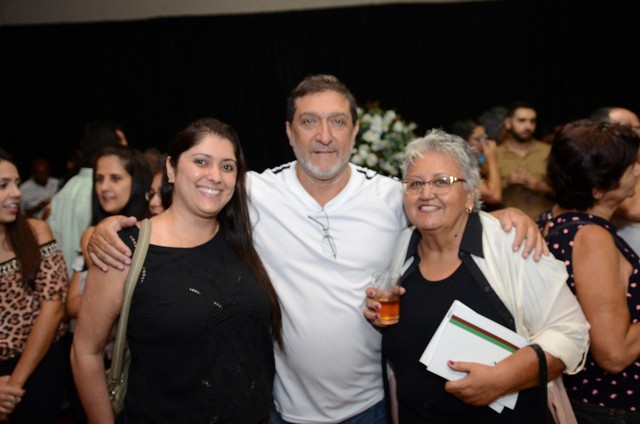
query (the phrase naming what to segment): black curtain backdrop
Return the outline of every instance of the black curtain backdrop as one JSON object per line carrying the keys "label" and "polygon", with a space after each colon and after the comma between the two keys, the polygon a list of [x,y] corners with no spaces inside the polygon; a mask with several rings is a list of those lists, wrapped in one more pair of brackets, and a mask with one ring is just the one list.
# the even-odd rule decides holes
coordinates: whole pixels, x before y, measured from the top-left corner
{"label": "black curtain backdrop", "polygon": [[121,22],[0,27],[0,145],[20,158],[23,179],[28,177],[27,163],[36,155],[50,157],[56,175],[62,176],[65,159],[76,146],[84,123],[94,120],[114,120],[123,126],[131,145],[143,150],[153,145],[163,151],[175,133],[193,119],[211,115],[233,125],[239,133],[252,169],[260,171],[293,158],[284,130],[285,100],[292,87],[305,76],[317,73],[334,73],[351,88],[360,104],[378,100],[383,108],[392,108],[419,125],[419,133],[433,127],[447,128],[458,118],[474,117],[490,107],[524,99],[533,103],[539,111],[539,138],[558,124],[585,116],[599,106],[621,105],[640,113],[638,90],[640,32],[637,14],[631,13],[632,2],[606,1],[557,2],[493,1],[472,3],[373,6],[297,12],[161,19]]}

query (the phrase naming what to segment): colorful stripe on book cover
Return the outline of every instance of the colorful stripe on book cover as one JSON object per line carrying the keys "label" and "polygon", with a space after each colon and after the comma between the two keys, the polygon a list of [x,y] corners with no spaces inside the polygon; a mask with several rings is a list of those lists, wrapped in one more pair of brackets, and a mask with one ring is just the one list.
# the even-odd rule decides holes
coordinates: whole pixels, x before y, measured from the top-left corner
{"label": "colorful stripe on book cover", "polygon": [[451,315],[450,322],[460,328],[471,333],[512,353],[518,350],[519,347],[487,331],[483,329],[478,327],[471,323],[455,315]]}

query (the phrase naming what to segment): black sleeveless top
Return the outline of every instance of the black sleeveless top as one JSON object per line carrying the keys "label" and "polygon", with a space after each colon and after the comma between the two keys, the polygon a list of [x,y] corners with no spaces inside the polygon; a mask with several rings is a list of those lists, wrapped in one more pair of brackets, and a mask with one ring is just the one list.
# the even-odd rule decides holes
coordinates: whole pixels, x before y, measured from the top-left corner
{"label": "black sleeveless top", "polygon": [[[550,251],[556,258],[565,262],[569,276],[567,283],[575,295],[575,288],[572,255],[573,241],[579,229],[586,225],[597,225],[607,230],[612,236],[620,252],[633,267],[633,271],[629,281],[627,292],[627,303],[630,314],[630,321],[634,323],[640,321],[640,260],[634,251],[618,233],[616,227],[610,222],[597,216],[585,213],[573,212],[566,213],[553,218],[550,211],[546,211],[537,222],[541,229],[549,222],[548,234],[546,238]],[[598,366],[589,351],[584,368],[579,373],[572,375],[564,375],[564,381],[569,397],[577,401],[611,408],[626,409],[632,411],[640,411],[640,357],[621,372],[616,374],[609,373]]]}
{"label": "black sleeveless top", "polygon": [[[236,423],[256,424],[267,418],[273,405],[271,392],[274,375],[273,345],[270,328],[271,308],[266,293],[251,274],[248,268],[228,243],[224,232],[221,228],[217,235],[204,244],[191,248],[174,248],[151,245],[132,299],[127,335],[132,357],[125,406],[118,422],[135,423]],[[131,249],[138,234],[138,228],[122,230],[119,235]]]}

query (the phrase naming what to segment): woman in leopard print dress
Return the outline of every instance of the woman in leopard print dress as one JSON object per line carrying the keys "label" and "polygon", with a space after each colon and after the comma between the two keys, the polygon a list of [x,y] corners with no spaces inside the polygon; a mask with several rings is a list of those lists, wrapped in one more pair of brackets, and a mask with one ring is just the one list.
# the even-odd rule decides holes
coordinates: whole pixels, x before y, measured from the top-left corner
{"label": "woman in leopard print dress", "polygon": [[12,424],[56,423],[59,412],[63,393],[66,363],[61,338],[66,332],[64,317],[64,303],[67,291],[67,280],[66,269],[62,255],[49,227],[44,221],[25,218],[19,209],[21,194],[19,186],[20,181],[16,163],[0,149],[0,422],[9,419]]}

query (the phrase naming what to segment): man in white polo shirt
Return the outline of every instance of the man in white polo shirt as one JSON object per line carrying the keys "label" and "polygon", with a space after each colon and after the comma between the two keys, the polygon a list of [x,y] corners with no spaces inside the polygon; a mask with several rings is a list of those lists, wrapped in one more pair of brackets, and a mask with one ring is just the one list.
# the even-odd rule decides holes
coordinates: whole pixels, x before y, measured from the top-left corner
{"label": "man in white polo shirt", "polygon": [[370,285],[371,272],[387,267],[398,233],[408,225],[401,206],[402,190],[400,182],[349,163],[358,126],[355,100],[347,88],[334,77],[321,75],[307,78],[294,89],[288,104],[286,131],[297,160],[263,172],[250,174],[249,192],[255,211],[254,243],[268,270],[282,305],[285,353],[276,350],[276,374],[273,393],[280,416],[273,422],[313,423],[358,422],[367,423],[386,423],[380,360],[380,334],[361,317],[365,290]]}

